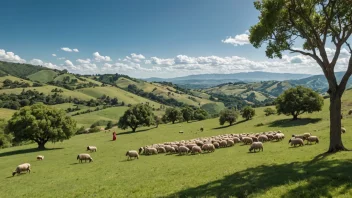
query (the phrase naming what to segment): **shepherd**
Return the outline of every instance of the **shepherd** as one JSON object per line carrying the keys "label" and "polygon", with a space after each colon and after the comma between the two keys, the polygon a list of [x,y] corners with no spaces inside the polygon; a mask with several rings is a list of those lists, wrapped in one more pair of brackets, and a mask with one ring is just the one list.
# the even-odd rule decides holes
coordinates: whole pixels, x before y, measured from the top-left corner
{"label": "shepherd", "polygon": [[116,139],[116,132],[113,132],[113,141],[117,140]]}

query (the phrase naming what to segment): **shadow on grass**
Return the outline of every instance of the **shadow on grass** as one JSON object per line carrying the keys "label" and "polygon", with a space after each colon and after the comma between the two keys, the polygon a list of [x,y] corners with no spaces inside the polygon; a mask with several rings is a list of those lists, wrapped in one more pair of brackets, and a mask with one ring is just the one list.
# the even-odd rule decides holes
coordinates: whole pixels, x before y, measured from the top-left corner
{"label": "shadow on grass", "polygon": [[152,128],[151,128],[140,130],[134,131],[136,132],[131,131],[119,133],[117,133],[117,136],[122,135],[132,134],[135,133],[145,132],[155,128],[156,127]]}
{"label": "shadow on grass", "polygon": [[321,118],[304,118],[302,119],[295,120],[289,119],[285,119],[273,121],[274,122],[269,123],[269,127],[289,127],[300,126],[310,124],[314,124],[321,121],[323,119]]}
{"label": "shadow on grass", "polygon": [[0,152],[0,157],[10,156],[20,154],[33,153],[31,152],[47,151],[55,150],[64,149],[62,148],[50,148],[42,150],[37,148],[32,148],[28,149],[17,150],[1,153]]}
{"label": "shadow on grass", "polygon": [[219,127],[213,128],[211,129],[217,130],[226,128],[240,124],[247,121],[248,120],[242,120],[240,121],[235,123],[231,125],[221,126]]}
{"label": "shadow on grass", "polygon": [[[283,193],[280,197],[290,197],[294,198],[301,197],[332,197],[334,196],[330,193],[334,191],[339,194],[347,193],[352,188],[352,179],[350,176],[352,173],[352,160],[329,160],[331,161],[301,162],[295,162],[287,164],[273,165],[263,165],[237,172],[231,175],[226,176],[222,179],[213,181],[196,187],[183,190],[167,196],[168,197],[232,197],[256,197],[256,195],[261,194],[275,187],[283,186],[284,189],[277,191]],[[290,187],[284,186],[290,184]],[[299,182],[299,185],[294,184]]]}

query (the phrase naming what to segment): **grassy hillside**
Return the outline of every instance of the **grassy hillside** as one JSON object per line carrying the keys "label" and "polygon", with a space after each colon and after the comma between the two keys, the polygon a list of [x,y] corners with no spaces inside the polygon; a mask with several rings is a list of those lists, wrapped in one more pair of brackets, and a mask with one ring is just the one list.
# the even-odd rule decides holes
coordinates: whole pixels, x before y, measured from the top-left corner
{"label": "grassy hillside", "polygon": [[14,76],[24,78],[30,75],[47,68],[32,65],[28,64],[13,63],[0,61],[0,73],[4,74],[8,74]]}
{"label": "grassy hillside", "polygon": [[143,81],[135,81],[125,78],[119,78],[116,82],[117,86],[127,89],[128,85],[135,85],[138,87],[137,88],[141,89],[145,92],[151,92],[156,95],[168,99],[168,98],[172,98],[180,102],[182,102],[186,104],[196,106],[203,105],[208,103],[212,103],[213,102],[205,98],[201,98],[189,95],[176,90],[175,88],[163,84],[155,83],[151,83]]}
{"label": "grassy hillside", "polygon": [[[69,97],[76,98],[84,100],[88,100],[93,99],[95,98],[77,91],[73,91],[69,90],[59,87],[48,85],[40,87],[33,87],[25,88],[25,90],[37,90],[38,92],[42,92],[48,95],[53,93],[50,91],[56,88],[64,91],[61,93],[60,94],[67,98]],[[13,93],[15,94],[19,94],[22,92],[23,88],[16,88],[14,89],[10,89],[0,90],[0,94],[5,93],[9,94]]]}
{"label": "grassy hillside", "polygon": [[3,85],[3,82],[7,79],[13,81],[24,82],[30,84],[28,85],[32,85],[33,83],[33,82],[26,80],[16,77],[12,76],[8,75],[10,76],[4,76],[0,77],[0,87],[4,86]]}
{"label": "grassy hillside", "polygon": [[52,70],[43,70],[39,71],[35,73],[28,76],[27,76],[30,80],[34,81],[43,82],[41,83],[46,83],[54,80],[58,74],[58,73]]}
{"label": "grassy hillside", "polygon": [[0,119],[4,119],[7,120],[11,118],[12,116],[16,111],[14,110],[2,108],[0,108]]}
{"label": "grassy hillside", "polygon": [[[352,196],[352,191],[350,187],[352,170],[352,152],[342,152],[331,155],[319,155],[327,150],[329,142],[328,99],[322,112],[302,115],[299,121],[291,121],[289,117],[275,115],[267,117],[263,114],[263,108],[256,109],[257,113],[253,120],[245,122],[241,121],[231,127],[219,127],[217,119],[207,120],[200,122],[161,125],[157,128],[143,128],[135,133],[118,130],[117,142],[111,141],[111,134],[103,132],[85,135],[79,135],[61,143],[48,144],[48,150],[42,151],[37,151],[34,144],[0,150],[0,190],[3,197],[138,197],[248,197],[252,198],[275,197],[338,197],[347,198]],[[228,148],[217,149],[214,153],[182,156],[161,154],[152,156],[141,156],[139,160],[126,161],[125,151],[150,144],[209,136],[228,133],[247,133],[280,130],[285,134],[286,138],[283,142],[272,142],[264,143],[264,151],[257,153],[248,153],[249,146],[236,145]],[[296,148],[291,148],[287,142],[290,135],[304,132],[309,132],[320,137],[320,143]],[[98,152],[91,154],[95,162],[79,164],[76,159],[77,154],[86,152],[86,145],[94,145],[98,147]],[[24,162],[29,162],[32,166],[32,173],[13,177],[10,175],[17,165]],[[352,148],[352,133],[346,132],[343,136],[343,142],[347,148]],[[344,97],[344,113],[350,108],[352,93],[350,90]],[[342,121],[348,132],[352,128],[351,116],[347,116]],[[45,155],[45,160],[39,162],[35,159],[38,154]],[[204,132],[197,131],[201,125],[205,128]],[[263,123],[263,126],[257,127],[257,123]],[[177,132],[184,130],[183,135]]]}

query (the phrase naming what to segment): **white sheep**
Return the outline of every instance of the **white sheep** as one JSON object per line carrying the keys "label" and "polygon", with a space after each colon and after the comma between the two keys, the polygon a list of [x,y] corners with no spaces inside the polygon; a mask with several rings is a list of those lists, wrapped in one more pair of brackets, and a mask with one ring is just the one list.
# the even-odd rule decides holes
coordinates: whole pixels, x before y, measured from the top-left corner
{"label": "white sheep", "polygon": [[227,140],[227,146],[230,147],[235,145],[235,143],[231,140]]}
{"label": "white sheep", "polygon": [[80,154],[77,156],[77,160],[81,161],[80,162],[81,164],[84,159],[85,163],[88,159],[90,163],[91,161],[92,163],[93,159],[89,154]]}
{"label": "white sheep", "polygon": [[341,133],[346,133],[346,129],[343,127],[341,127]]}
{"label": "white sheep", "polygon": [[250,146],[249,150],[251,153],[253,149],[254,151],[255,153],[258,148],[259,152],[261,149],[263,152],[263,143],[261,142],[254,142],[251,144],[251,148]]}
{"label": "white sheep", "polygon": [[151,155],[158,154],[158,152],[156,148],[146,148],[145,154],[146,153],[148,155],[153,154]]}
{"label": "white sheep", "polygon": [[239,143],[241,141],[238,137],[234,137],[233,140],[234,143]]}
{"label": "white sheep", "polygon": [[135,158],[139,159],[139,153],[138,155],[137,151],[133,150],[128,151],[126,152],[126,156],[128,156],[128,160],[134,158],[135,160]]}
{"label": "white sheep", "polygon": [[226,140],[222,140],[219,144],[220,148],[228,147],[227,146],[227,141]]}
{"label": "white sheep", "polygon": [[180,146],[179,149],[179,153],[180,155],[185,154],[187,154],[189,152],[189,148],[188,148],[185,146]]}
{"label": "white sheep", "polygon": [[87,146],[87,152],[88,150],[92,152],[97,152],[97,147],[95,146]]}
{"label": "white sheep", "polygon": [[198,154],[202,153],[202,149],[198,146],[194,146],[193,148],[192,146],[192,150],[191,153],[193,154],[200,153]]}
{"label": "white sheep", "polygon": [[289,141],[290,144],[291,142],[291,146],[297,147],[296,146],[296,145],[303,146],[304,146],[304,144],[303,139],[299,138],[294,138],[296,139],[291,138]]}
{"label": "white sheep", "polygon": [[44,156],[42,155],[38,155],[37,158],[37,160],[44,160]]}
{"label": "white sheep", "polygon": [[303,134],[306,139],[311,136],[311,133],[305,133]]}
{"label": "white sheep", "polygon": [[145,149],[142,147],[140,147],[139,150],[139,154],[143,154]]}
{"label": "white sheep", "polygon": [[264,142],[268,141],[268,137],[265,135],[259,135],[258,138],[259,143],[260,142]]}
{"label": "white sheep", "polygon": [[243,137],[242,140],[243,143],[246,144],[252,144],[253,142],[252,138],[248,137]]}
{"label": "white sheep", "polygon": [[30,169],[31,165],[28,163],[23,163],[25,164],[21,164],[16,167],[15,171],[13,171],[12,175],[15,176],[16,172],[19,176],[20,173],[25,171],[30,173],[31,170]]}
{"label": "white sheep", "polygon": [[166,149],[164,147],[161,147],[157,148],[158,153],[166,153]]}
{"label": "white sheep", "polygon": [[311,136],[307,138],[307,144],[309,143],[316,142],[314,143],[319,143],[319,138],[316,136]]}

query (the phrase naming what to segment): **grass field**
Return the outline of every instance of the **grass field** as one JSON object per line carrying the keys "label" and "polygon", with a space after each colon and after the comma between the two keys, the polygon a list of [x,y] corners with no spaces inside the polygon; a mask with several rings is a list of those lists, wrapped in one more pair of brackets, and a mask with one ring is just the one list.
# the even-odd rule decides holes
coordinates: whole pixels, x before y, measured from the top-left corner
{"label": "grass field", "polygon": [[33,81],[38,81],[44,83],[46,83],[54,80],[54,79],[58,74],[58,73],[52,70],[42,70],[40,71],[35,73],[28,76],[29,79]]}
{"label": "grass field", "polygon": [[33,84],[33,82],[19,78],[12,76],[2,76],[4,77],[0,77],[0,87],[4,86],[3,85],[3,81],[5,81],[7,79],[12,81],[25,82],[31,85]]}
{"label": "grass field", "polygon": [[[311,114],[303,114],[298,121],[291,121],[290,117],[274,115],[267,117],[263,115],[263,108],[256,109],[256,115],[253,120],[245,121],[240,120],[234,126],[219,126],[218,119],[212,119],[199,122],[169,124],[161,125],[157,128],[140,128],[135,134],[128,131],[115,130],[119,133],[116,142],[111,141],[111,134],[103,132],[76,136],[67,141],[55,144],[49,143],[46,151],[37,151],[34,144],[0,150],[0,187],[1,197],[231,197],[249,197],[254,198],[269,197],[343,197],[348,198],[352,196],[352,152],[342,152],[331,155],[319,155],[327,150],[329,142],[329,125],[328,102],[326,99],[323,111]],[[161,154],[153,156],[141,156],[139,160],[126,161],[125,154],[127,150],[136,149],[144,145],[209,136],[228,133],[253,133],[274,130],[281,130],[287,138],[281,142],[272,142],[264,143],[264,152],[254,153],[248,153],[249,146],[243,146],[239,144],[229,148],[218,149],[213,153],[208,154],[179,156]],[[293,148],[287,143],[291,134],[309,132],[320,137],[320,144]],[[76,158],[77,154],[86,152],[85,148],[89,145],[94,145],[98,147],[98,152],[91,154],[95,162],[79,164]],[[352,148],[352,133],[349,132],[352,127],[352,116],[345,116],[342,121],[348,132],[343,135],[343,142],[347,148]],[[11,173],[17,165],[28,161],[32,166],[32,173],[13,177]],[[350,109],[352,93],[350,90],[343,100],[344,115]],[[38,154],[45,155],[45,160],[39,162],[35,159]],[[119,110],[103,113],[117,116]],[[93,116],[94,120],[103,115],[99,111]],[[199,132],[200,125],[204,127],[205,132]],[[184,130],[183,135],[177,132]],[[264,126],[257,127],[260,122]],[[82,117],[82,120],[90,120]]]}
{"label": "grass field", "polygon": [[4,108],[0,108],[0,119],[4,119],[7,120],[11,118],[12,116],[16,111],[14,110]]}

